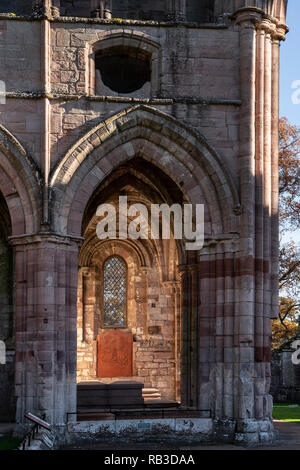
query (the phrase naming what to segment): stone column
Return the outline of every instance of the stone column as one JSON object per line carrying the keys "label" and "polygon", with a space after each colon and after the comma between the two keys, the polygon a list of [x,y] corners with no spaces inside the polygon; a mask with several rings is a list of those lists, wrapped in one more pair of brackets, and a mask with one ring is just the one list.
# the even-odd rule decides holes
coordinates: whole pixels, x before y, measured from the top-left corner
{"label": "stone column", "polygon": [[[278,85],[272,85],[272,75],[278,56],[272,58],[272,47],[271,39],[274,29],[275,19],[263,17],[256,11],[250,7],[236,14],[236,21],[240,25],[241,83],[241,94],[240,173],[241,200],[242,204],[240,252],[236,257],[235,276],[235,288],[238,299],[235,315],[235,374],[234,381],[237,391],[234,395],[234,409],[233,416],[236,423],[235,433],[236,439],[255,442],[272,438],[273,429],[272,420],[272,398],[269,393],[270,371],[271,263],[272,237],[276,238],[271,232],[272,220],[272,177],[277,171],[272,155],[275,144],[276,125],[272,116],[273,102],[278,102]],[[277,113],[279,105],[274,105]]]}
{"label": "stone column", "polygon": [[279,132],[278,124],[279,116],[279,59],[280,41],[285,40],[285,34],[288,30],[287,26],[277,23],[276,27],[272,35],[272,99],[271,122],[272,129],[271,132],[271,180],[272,178],[271,187],[271,273],[271,295],[272,299],[271,308],[271,318],[278,318],[278,280],[279,264],[278,260],[279,256],[279,225],[278,202],[279,197],[278,192],[278,182],[279,178],[278,169],[278,156],[279,150],[278,146]]}
{"label": "stone column", "polygon": [[36,14],[40,16],[51,17],[52,13],[51,10],[52,4],[52,0],[33,0],[32,6],[33,4],[33,10]]}
{"label": "stone column", "polygon": [[235,335],[234,339],[235,353],[235,364],[234,379],[236,384],[234,398],[234,419],[242,421],[254,416],[254,386],[253,382],[254,374],[254,299],[255,285],[254,280],[255,230],[255,91],[256,45],[256,33],[255,24],[261,19],[259,14],[250,9],[237,14],[236,20],[240,27],[240,79],[242,105],[240,111],[240,145],[239,168],[242,213],[240,217],[241,228],[240,233],[240,251],[236,261],[236,288],[239,295],[239,301],[235,313]]}
{"label": "stone column", "polygon": [[182,397],[181,401],[184,406],[197,408],[198,404],[198,383],[199,371],[198,348],[199,329],[198,320],[198,296],[199,290],[198,286],[197,265],[186,265],[180,267],[182,287],[182,304],[181,336],[182,340],[181,359],[181,375],[182,383],[181,387]]}
{"label": "stone column", "polygon": [[[101,17],[100,14],[100,0],[90,0],[90,7],[91,17],[97,18]],[[103,10],[102,13],[103,15]]]}
{"label": "stone column", "polygon": [[67,421],[67,414],[76,412],[76,308],[77,294],[78,240],[67,237],[48,234],[38,234],[38,235],[9,238],[15,248],[16,270],[16,364],[15,387],[17,402],[16,425],[16,432],[22,431],[25,426],[24,419],[24,413],[30,411],[40,416],[45,414],[48,421],[58,426],[64,426]]}
{"label": "stone column", "polygon": [[91,17],[110,19],[112,16],[112,9],[113,7],[112,0],[91,0],[91,4],[90,8],[91,12]]}
{"label": "stone column", "polygon": [[[271,262],[270,258],[271,254],[271,185],[272,181],[271,176],[271,119],[272,97],[272,53],[271,34],[274,27],[270,20],[264,19],[260,25],[265,31],[265,56],[264,97],[264,178],[263,189],[264,225],[264,279],[264,316],[263,334],[264,338],[263,349],[263,360],[268,363],[270,362],[271,336],[270,318],[271,316],[271,301],[270,272]],[[267,415],[272,410],[266,410]]]}
{"label": "stone column", "polygon": [[212,398],[216,393],[212,370],[212,353],[215,319],[215,304],[216,286],[215,263],[214,255],[206,254],[201,254],[200,261],[195,264],[180,266],[181,280],[181,297],[182,301],[181,314],[181,399],[183,406],[194,408],[201,411],[201,417],[210,417],[210,409],[214,415],[215,410],[211,410]]}
{"label": "stone column", "polygon": [[264,163],[264,110],[265,58],[265,29],[258,26],[257,35],[257,56],[256,79],[256,127],[256,142],[255,165],[255,184],[256,188],[255,193],[256,206],[255,217],[255,310],[256,314],[255,319],[255,335],[256,347],[263,348],[263,306],[264,284],[263,264],[264,248],[264,236],[263,238],[264,222],[263,193]]}
{"label": "stone column", "polygon": [[170,19],[177,21],[186,21],[186,0],[168,0],[167,9]]}
{"label": "stone column", "polygon": [[176,370],[175,387],[176,385],[175,397],[178,402],[181,398],[181,369],[180,365],[181,345],[181,283],[182,282],[178,281],[174,283],[174,289],[175,293],[174,295],[175,299],[175,303],[174,307],[175,311],[175,352]]}
{"label": "stone column", "polygon": [[184,406],[191,406],[191,384],[190,369],[191,365],[190,362],[190,335],[191,313],[191,277],[187,266],[181,266],[180,268],[182,292],[181,299],[182,303],[181,308],[182,315],[181,330],[181,397],[181,404]]}
{"label": "stone column", "polygon": [[51,13],[53,17],[57,17],[60,16],[60,0],[52,0]]}

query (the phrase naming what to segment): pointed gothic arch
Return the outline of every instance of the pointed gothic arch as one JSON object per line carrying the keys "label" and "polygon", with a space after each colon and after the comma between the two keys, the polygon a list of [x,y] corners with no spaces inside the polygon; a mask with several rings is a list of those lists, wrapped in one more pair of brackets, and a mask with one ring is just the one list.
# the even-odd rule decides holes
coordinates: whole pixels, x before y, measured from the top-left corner
{"label": "pointed gothic arch", "polygon": [[91,130],[74,145],[52,172],[50,183],[53,193],[55,211],[53,218],[55,229],[61,233],[68,233],[76,236],[80,235],[83,214],[86,206],[95,189],[111,171],[137,155],[151,162],[162,170],[181,187],[188,202],[207,204],[210,215],[208,231],[214,234],[237,231],[235,210],[239,205],[239,196],[230,172],[218,154],[206,141],[204,137],[198,134],[168,115],[149,106],[133,106],[102,122]]}
{"label": "pointed gothic arch", "polygon": [[12,235],[30,234],[38,230],[40,219],[40,212],[41,178],[39,170],[22,145],[3,125],[0,125],[0,166],[1,170],[0,177],[0,189],[7,203],[12,221]]}

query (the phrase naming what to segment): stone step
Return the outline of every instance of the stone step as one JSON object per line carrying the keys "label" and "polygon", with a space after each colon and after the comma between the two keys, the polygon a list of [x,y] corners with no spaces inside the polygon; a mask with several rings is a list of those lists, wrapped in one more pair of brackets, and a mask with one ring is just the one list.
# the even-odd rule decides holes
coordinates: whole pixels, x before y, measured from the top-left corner
{"label": "stone step", "polygon": [[79,407],[83,407],[90,406],[88,407],[107,406],[138,405],[143,405],[144,401],[142,395],[143,384],[138,382],[126,380],[128,381],[117,381],[113,383],[107,384],[99,382],[82,382],[77,384],[77,403]]}
{"label": "stone step", "polygon": [[142,391],[142,395],[145,401],[146,400],[161,400],[161,394],[158,389],[154,388],[143,388]]}

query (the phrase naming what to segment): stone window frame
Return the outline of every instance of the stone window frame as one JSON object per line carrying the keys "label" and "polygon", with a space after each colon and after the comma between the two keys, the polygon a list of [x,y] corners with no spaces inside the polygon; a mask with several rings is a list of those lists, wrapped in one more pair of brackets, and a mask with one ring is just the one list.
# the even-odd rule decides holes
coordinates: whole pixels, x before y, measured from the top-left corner
{"label": "stone window frame", "polygon": [[[126,260],[121,256],[117,254],[112,254],[107,257],[103,262],[101,268],[101,282],[102,286],[101,293],[101,303],[100,301],[101,309],[101,318],[100,322],[102,330],[117,329],[128,329],[128,266]],[[124,325],[120,326],[105,326],[104,321],[104,270],[106,262],[112,258],[117,258],[121,259],[124,264],[126,273],[125,274],[126,295],[125,308],[125,318]]]}
{"label": "stone window frame", "polygon": [[88,59],[89,57],[89,65],[88,96],[95,96],[96,90],[95,58],[97,52],[102,49],[108,49],[114,47],[123,46],[138,49],[140,49],[151,55],[151,86],[150,97],[154,98],[158,96],[160,91],[160,85],[161,57],[161,46],[151,38],[139,32],[129,32],[127,33],[123,31],[117,31],[111,32],[93,41],[89,46]]}

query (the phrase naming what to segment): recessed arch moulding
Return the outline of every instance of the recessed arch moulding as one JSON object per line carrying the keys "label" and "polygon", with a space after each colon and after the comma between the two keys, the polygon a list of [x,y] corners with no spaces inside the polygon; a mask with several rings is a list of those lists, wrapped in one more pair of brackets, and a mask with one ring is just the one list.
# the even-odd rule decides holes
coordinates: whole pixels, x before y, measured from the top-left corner
{"label": "recessed arch moulding", "polygon": [[204,138],[193,132],[170,116],[163,113],[152,107],[143,105],[130,108],[101,123],[90,131],[71,148],[53,171],[51,181],[54,202],[52,219],[56,232],[77,236],[81,236],[81,226],[85,208],[97,187],[107,175],[121,164],[126,162],[138,155],[151,162],[171,177],[183,191],[187,202],[196,203],[206,203],[208,222],[207,234],[214,235],[237,232],[237,219],[234,211],[239,205],[239,198],[230,172],[215,150],[208,145]]}
{"label": "recessed arch moulding", "polygon": [[[187,405],[200,406],[200,390],[191,385],[196,377],[188,364],[197,359],[188,358],[189,352],[182,349],[192,340],[193,330],[190,315],[197,314],[191,310],[183,311],[183,305],[194,303],[198,282],[198,269],[205,268],[207,261],[213,265],[216,261],[216,246],[220,251],[218,258],[224,257],[224,250],[235,251],[239,217],[234,210],[239,207],[239,198],[230,173],[218,155],[203,138],[169,116],[149,106],[134,106],[101,123],[90,131],[71,148],[62,161],[53,171],[51,181],[54,208],[53,219],[56,231],[76,237],[84,236],[84,241],[80,251],[77,339],[78,343],[78,371],[77,380],[91,380],[96,375],[96,336],[100,331],[101,304],[97,303],[97,295],[101,297],[101,270],[106,257],[116,253],[126,259],[130,279],[128,327],[134,334],[134,375],[148,386],[158,388],[162,396],[169,399],[177,399]],[[142,202],[149,206],[151,202],[171,202],[177,190],[176,199],[189,203],[205,204],[206,236],[206,247],[202,254],[194,253],[188,256],[184,249],[173,240],[166,244],[155,241],[99,241],[96,236],[96,203],[111,201],[117,206],[119,192],[128,195],[128,202]],[[153,364],[159,365],[163,358],[169,366],[159,375]],[[211,315],[208,311],[204,313],[202,335],[207,335],[205,324]],[[170,184],[164,184],[168,177],[176,189],[167,195]],[[208,395],[203,393],[201,406],[207,407]],[[165,175],[159,186],[160,174]],[[219,246],[220,239],[226,243]],[[154,176],[151,180],[151,170]],[[89,361],[84,360],[88,355]]]}
{"label": "recessed arch moulding", "polygon": [[[77,381],[95,380],[97,376],[97,337],[107,330],[103,324],[103,269],[105,261],[110,257],[117,256],[123,259],[127,267],[127,318],[123,330],[133,334],[133,378],[144,384],[146,388],[156,388],[164,399],[180,400],[180,360],[179,351],[180,325],[180,308],[178,302],[180,279],[177,267],[179,263],[178,248],[174,239],[168,240],[122,240],[118,239],[112,240],[99,240],[96,234],[97,217],[95,216],[97,205],[104,202],[114,205],[118,216],[118,198],[120,193],[127,196],[128,204],[143,203],[150,211],[152,203],[173,203],[172,197],[177,199],[180,192],[159,169],[140,157],[136,157],[120,166],[105,179],[96,192],[86,209],[83,222],[85,242],[80,250],[79,261],[78,321],[78,366]],[[108,382],[118,379],[115,377],[98,377],[100,381]]]}

